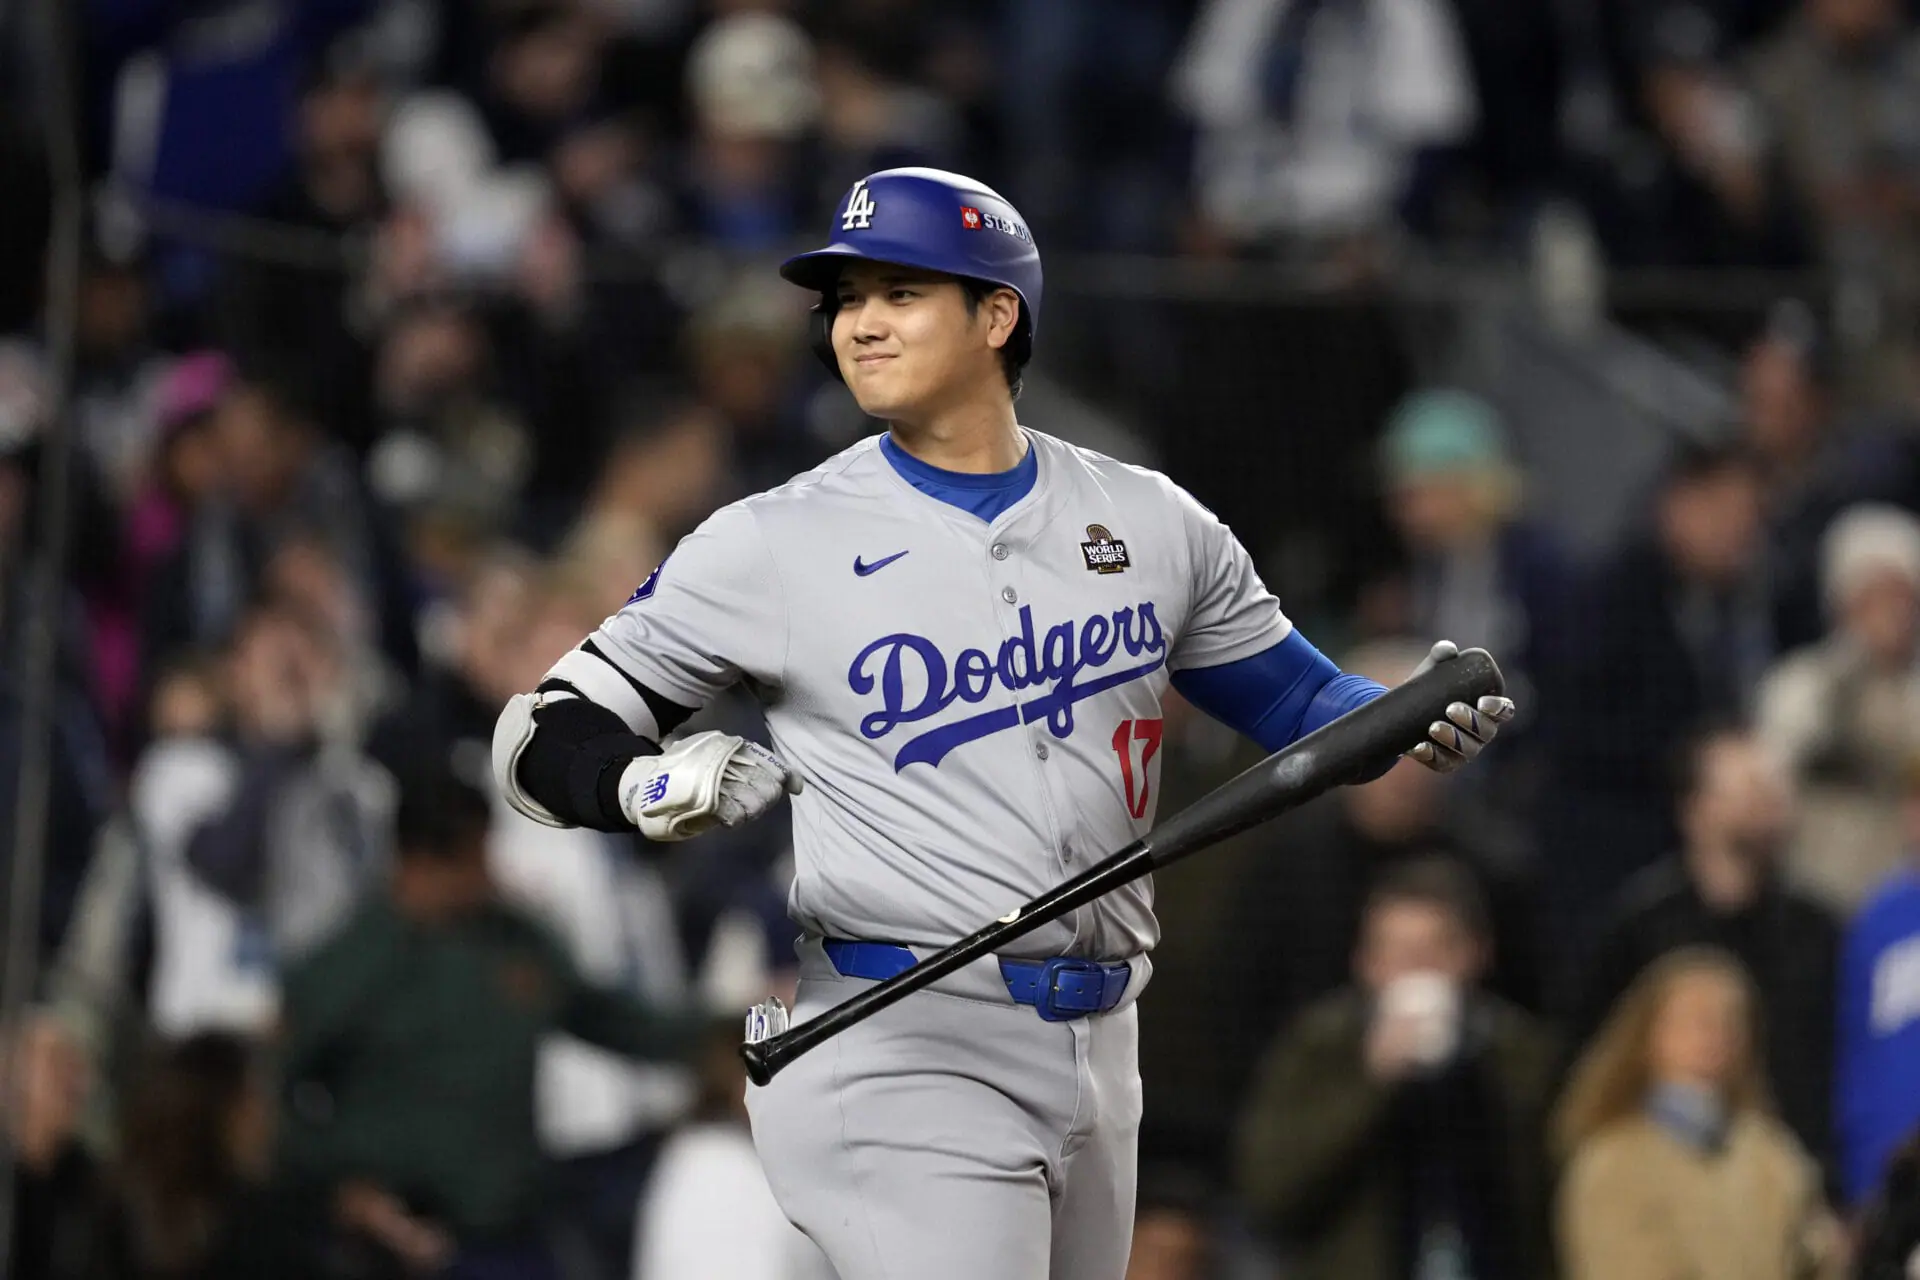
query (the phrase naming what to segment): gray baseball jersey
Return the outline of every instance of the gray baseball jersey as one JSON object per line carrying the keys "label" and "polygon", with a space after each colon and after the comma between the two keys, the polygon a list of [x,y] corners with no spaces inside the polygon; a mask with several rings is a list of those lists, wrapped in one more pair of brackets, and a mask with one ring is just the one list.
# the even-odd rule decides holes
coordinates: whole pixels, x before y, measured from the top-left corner
{"label": "gray baseball jersey", "polygon": [[[796,866],[790,913],[809,933],[914,944],[947,944],[1027,901],[1143,834],[1155,820],[1162,699],[1173,670],[1230,663],[1284,640],[1291,627],[1236,538],[1217,518],[1167,478],[1027,429],[1038,467],[1033,490],[989,524],[911,487],[870,437],[783,486],[722,508],[679,544],[625,607],[594,634],[598,647],[638,682],[694,708],[738,681],[763,701],[775,750],[805,778],[792,803]],[[1144,878],[1022,939],[1010,954],[1125,960],[1157,942],[1150,881]]]}

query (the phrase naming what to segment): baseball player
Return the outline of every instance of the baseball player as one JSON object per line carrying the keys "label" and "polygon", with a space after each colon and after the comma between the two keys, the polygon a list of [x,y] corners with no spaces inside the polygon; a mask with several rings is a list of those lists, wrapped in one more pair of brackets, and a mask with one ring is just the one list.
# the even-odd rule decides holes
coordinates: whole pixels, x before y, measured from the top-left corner
{"label": "baseball player", "polygon": [[[1018,422],[1014,408],[1043,301],[1040,257],[1024,219],[994,190],[954,173],[906,167],[855,182],[834,214],[830,245],[786,261],[783,277],[819,294],[811,337],[820,356],[885,430],[780,487],[722,508],[683,540],[614,615],[501,714],[494,743],[495,776],[513,806],[534,819],[677,840],[753,819],[792,795],[796,871],[790,906],[802,934],[795,1020],[818,1014],[1035,896],[1149,830],[1155,818],[1163,698],[1169,688],[1272,751],[1379,695],[1380,685],[1340,671],[1293,628],[1230,530],[1166,477],[1071,445]],[[1129,1249],[1141,1099],[1133,1002],[1147,982],[1158,931],[1143,878],[841,1034],[748,1097],[757,1147],[781,1209],[824,1250],[844,1280],[1122,1280]],[[1472,759],[1514,710],[1505,697],[1454,704],[1410,756],[1440,771]],[[695,709],[738,682],[763,702],[774,750],[714,732],[668,738]]]}

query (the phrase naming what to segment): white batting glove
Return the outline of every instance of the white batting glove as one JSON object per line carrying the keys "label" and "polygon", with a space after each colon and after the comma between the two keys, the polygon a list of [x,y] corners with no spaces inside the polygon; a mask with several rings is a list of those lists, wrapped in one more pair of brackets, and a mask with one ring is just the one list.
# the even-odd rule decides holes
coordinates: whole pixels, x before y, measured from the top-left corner
{"label": "white batting glove", "polygon": [[618,788],[622,811],[647,839],[664,842],[687,839],[719,825],[733,827],[758,817],[776,805],[783,794],[799,794],[803,780],[771,751],[735,736],[708,730],[682,739],[656,755],[635,758],[623,771]]}
{"label": "white batting glove", "polygon": [[[1501,725],[1512,719],[1516,709],[1513,701],[1505,696],[1489,695],[1478,698],[1474,705],[1456,701],[1448,706],[1445,720],[1436,720],[1429,726],[1428,738],[1406,753],[1407,757],[1438,773],[1450,773],[1473,759],[1497,734]],[[1443,640],[1434,644],[1427,657],[1413,674],[1418,675],[1459,656],[1457,644]]]}

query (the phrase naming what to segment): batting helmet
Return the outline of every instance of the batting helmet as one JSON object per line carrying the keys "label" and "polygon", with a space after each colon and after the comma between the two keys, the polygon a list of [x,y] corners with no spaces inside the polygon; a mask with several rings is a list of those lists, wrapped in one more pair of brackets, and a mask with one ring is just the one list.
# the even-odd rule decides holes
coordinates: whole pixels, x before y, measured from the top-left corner
{"label": "batting helmet", "polygon": [[779,270],[786,280],[821,293],[809,334],[815,352],[838,377],[838,364],[831,345],[831,322],[837,303],[834,290],[842,267],[851,258],[920,268],[1007,287],[1020,296],[1021,313],[1008,347],[1017,366],[1029,360],[1042,296],[1042,274],[1039,254],[1027,224],[1009,202],[984,184],[956,173],[913,166],[879,171],[854,183],[837,207],[831,241],[825,248],[786,259]]}

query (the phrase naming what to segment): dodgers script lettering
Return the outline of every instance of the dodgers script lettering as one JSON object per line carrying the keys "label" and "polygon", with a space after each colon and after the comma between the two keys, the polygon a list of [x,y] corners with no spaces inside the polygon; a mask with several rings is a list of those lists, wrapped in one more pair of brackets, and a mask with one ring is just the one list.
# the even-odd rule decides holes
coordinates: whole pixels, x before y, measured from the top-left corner
{"label": "dodgers script lettering", "polygon": [[[1137,605],[1036,631],[1030,605],[1020,608],[1021,634],[1005,639],[994,654],[978,648],[964,649],[951,663],[932,639],[907,632],[884,636],[863,648],[849,665],[848,682],[854,693],[863,696],[878,692],[882,706],[861,719],[860,732],[875,741],[901,727],[936,717],[956,701],[982,703],[996,686],[1013,693],[1048,685],[1047,692],[1016,706],[1001,707],[938,726],[905,741],[894,758],[896,772],[917,761],[935,766],[956,747],[1041,718],[1056,738],[1064,739],[1074,732],[1076,703],[1154,672],[1166,662],[1166,640],[1151,601]],[[1123,652],[1128,659],[1150,658],[1112,671],[1105,670]],[[1101,674],[1083,680],[1090,670]]]}

